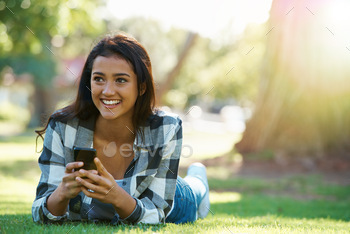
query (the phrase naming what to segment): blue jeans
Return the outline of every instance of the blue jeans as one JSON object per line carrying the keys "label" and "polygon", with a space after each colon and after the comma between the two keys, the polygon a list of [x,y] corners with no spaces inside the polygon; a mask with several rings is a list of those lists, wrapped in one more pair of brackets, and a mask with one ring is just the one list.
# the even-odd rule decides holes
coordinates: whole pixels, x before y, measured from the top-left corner
{"label": "blue jeans", "polygon": [[192,183],[188,176],[184,179],[178,176],[176,185],[176,189],[174,199],[174,204],[173,208],[170,213],[166,219],[166,223],[173,223],[177,224],[196,221],[198,217],[197,210],[205,192],[202,187],[196,185],[196,183]]}
{"label": "blue jeans", "polygon": [[[188,175],[184,179],[178,176],[176,185],[176,189],[174,199],[174,204],[173,208],[170,213],[166,219],[166,223],[173,223],[177,224],[196,221],[198,217],[197,212],[200,203],[207,192],[203,185],[201,185],[201,180],[196,177]],[[111,204],[102,203],[96,199],[92,199],[91,208],[88,215],[90,220],[111,220],[115,214],[115,210]],[[116,180],[117,184],[121,185],[122,180]]]}

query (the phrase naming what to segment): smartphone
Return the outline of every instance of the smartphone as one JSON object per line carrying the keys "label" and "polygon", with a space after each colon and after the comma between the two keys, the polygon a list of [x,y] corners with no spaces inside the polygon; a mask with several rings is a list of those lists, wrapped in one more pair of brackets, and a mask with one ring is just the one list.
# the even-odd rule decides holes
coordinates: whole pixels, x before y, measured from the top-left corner
{"label": "smartphone", "polygon": [[96,157],[96,149],[92,148],[85,148],[79,147],[75,147],[73,148],[74,152],[74,160],[77,161],[81,161],[85,164],[82,167],[77,169],[77,170],[81,169],[90,170],[97,170],[97,168],[94,162],[94,158]]}

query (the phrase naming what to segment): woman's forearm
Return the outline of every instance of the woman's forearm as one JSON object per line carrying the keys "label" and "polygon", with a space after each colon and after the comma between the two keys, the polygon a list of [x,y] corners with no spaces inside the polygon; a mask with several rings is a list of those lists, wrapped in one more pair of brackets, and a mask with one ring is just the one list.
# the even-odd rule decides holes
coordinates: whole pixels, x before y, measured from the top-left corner
{"label": "woman's forearm", "polygon": [[121,218],[123,219],[129,216],[134,210],[136,206],[136,202],[134,198],[129,195],[125,190],[119,187],[118,190],[118,197],[113,204],[112,204],[115,209]]}
{"label": "woman's forearm", "polygon": [[67,210],[67,209],[70,199],[65,198],[60,191],[61,186],[58,186],[54,192],[48,197],[47,204],[47,208],[53,215],[57,216],[61,216],[65,214]]}

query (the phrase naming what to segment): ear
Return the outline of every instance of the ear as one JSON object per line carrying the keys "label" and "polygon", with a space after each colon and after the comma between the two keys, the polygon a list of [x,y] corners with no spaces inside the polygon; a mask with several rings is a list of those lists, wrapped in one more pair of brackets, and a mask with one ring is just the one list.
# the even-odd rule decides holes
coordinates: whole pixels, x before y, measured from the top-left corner
{"label": "ear", "polygon": [[139,96],[142,96],[146,91],[146,85],[144,81],[141,85],[141,88]]}

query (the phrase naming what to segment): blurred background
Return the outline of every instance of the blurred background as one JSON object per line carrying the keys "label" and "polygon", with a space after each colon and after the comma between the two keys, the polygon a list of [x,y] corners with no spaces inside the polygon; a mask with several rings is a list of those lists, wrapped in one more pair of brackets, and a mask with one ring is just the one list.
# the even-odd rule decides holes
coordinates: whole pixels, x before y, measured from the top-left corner
{"label": "blurred background", "polygon": [[[123,31],[133,36],[144,45],[151,57],[156,87],[158,106],[180,115],[184,122],[184,143],[181,161],[180,175],[184,175],[186,166],[193,161],[201,161],[208,166],[211,187],[216,191],[238,189],[243,193],[248,191],[239,181],[251,178],[267,179],[258,183],[273,189],[281,178],[293,178],[286,184],[298,193],[299,183],[313,186],[316,182],[324,189],[329,182],[341,187],[340,198],[348,197],[350,181],[350,65],[350,5],[348,1],[312,0],[307,2],[282,0],[214,1],[182,0],[174,2],[155,0],[146,1],[78,0],[59,1],[49,0],[0,0],[0,179],[4,185],[19,185],[28,188],[28,200],[23,207],[28,207],[33,199],[40,172],[36,162],[40,154],[35,152],[35,130],[42,126],[52,112],[69,104],[75,99],[80,74],[87,55],[97,41],[107,34]],[[1,197],[10,202],[18,191],[14,188],[1,191]],[[313,194],[323,193],[318,189],[308,191]],[[42,141],[38,139],[38,150],[42,149]],[[2,205],[5,212],[9,212],[8,206]]]}

